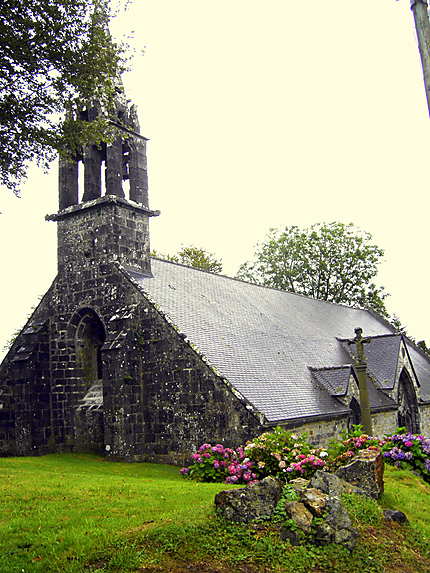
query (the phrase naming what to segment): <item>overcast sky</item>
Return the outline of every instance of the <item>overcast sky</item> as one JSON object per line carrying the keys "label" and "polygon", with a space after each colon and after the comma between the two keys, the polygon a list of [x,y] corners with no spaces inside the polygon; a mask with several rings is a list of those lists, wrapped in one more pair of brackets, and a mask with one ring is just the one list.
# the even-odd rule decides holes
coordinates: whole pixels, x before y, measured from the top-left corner
{"label": "overcast sky", "polygon": [[[377,280],[391,293],[387,307],[399,316],[412,336],[430,341],[429,268],[429,123],[416,38],[408,0],[337,0],[300,2],[289,0],[137,0],[114,26],[118,35],[134,31],[133,45],[137,51],[132,70],[124,79],[128,95],[138,106],[142,133],[149,138],[148,157],[151,208],[161,210],[161,216],[151,220],[151,244],[158,252],[173,252],[183,245],[195,244],[215,253],[224,262],[224,274],[235,274],[240,264],[252,257],[255,243],[262,240],[270,227],[335,221],[350,222],[371,233],[386,255]],[[31,308],[53,280],[56,270],[56,223],[43,221],[45,214],[57,211],[57,169],[55,164],[46,176],[33,168],[20,200],[0,190],[0,244],[2,260],[0,346],[22,325]]]}

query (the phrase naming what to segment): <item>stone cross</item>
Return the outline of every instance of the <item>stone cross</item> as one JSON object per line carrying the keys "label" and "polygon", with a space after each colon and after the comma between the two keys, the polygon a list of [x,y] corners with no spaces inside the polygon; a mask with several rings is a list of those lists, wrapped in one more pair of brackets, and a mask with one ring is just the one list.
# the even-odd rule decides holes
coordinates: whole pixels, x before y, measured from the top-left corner
{"label": "stone cross", "polygon": [[370,343],[371,339],[362,337],[363,329],[359,327],[355,329],[355,338],[348,341],[348,344],[355,344],[356,352],[354,358],[354,370],[358,379],[360,400],[361,420],[365,433],[372,436],[372,425],[369,401],[367,383],[367,361],[364,350],[364,344]]}

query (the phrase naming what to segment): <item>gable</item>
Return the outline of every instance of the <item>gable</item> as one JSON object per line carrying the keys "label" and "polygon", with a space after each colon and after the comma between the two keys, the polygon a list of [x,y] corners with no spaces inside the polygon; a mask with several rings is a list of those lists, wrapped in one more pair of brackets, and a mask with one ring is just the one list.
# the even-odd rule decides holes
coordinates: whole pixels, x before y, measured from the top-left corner
{"label": "gable", "polygon": [[420,396],[423,401],[430,401],[430,359],[420,350],[415,347],[409,340],[405,339],[405,341],[409,357],[420,386]]}
{"label": "gable", "polygon": [[[395,386],[397,375],[400,347],[402,338],[400,334],[391,333],[383,335],[371,337],[369,341],[365,346],[365,353],[367,361],[368,372],[370,376],[381,389],[390,390]],[[355,349],[355,345],[350,345],[345,341],[341,341],[344,347],[353,360]]]}
{"label": "gable", "polygon": [[322,368],[318,369],[310,368],[314,378],[327,389],[328,392],[333,396],[339,397],[347,395],[351,374],[352,376],[352,369],[350,365],[345,365],[345,366]]}

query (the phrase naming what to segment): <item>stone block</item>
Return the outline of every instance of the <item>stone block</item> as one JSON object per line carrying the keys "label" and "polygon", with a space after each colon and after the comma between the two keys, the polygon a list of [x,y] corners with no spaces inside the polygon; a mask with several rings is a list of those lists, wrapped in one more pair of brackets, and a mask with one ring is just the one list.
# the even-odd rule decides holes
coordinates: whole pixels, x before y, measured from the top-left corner
{"label": "stone block", "polygon": [[400,524],[404,524],[408,523],[408,521],[407,516],[401,511],[388,509],[383,511],[384,518],[388,521],[395,521]]}
{"label": "stone block", "polygon": [[313,517],[312,513],[307,508],[302,502],[295,501],[285,503],[285,510],[289,518],[293,519],[299,528],[304,532],[309,532],[311,528]]}
{"label": "stone block", "polygon": [[282,490],[282,483],[272,477],[267,477],[259,482],[239,489],[221,491],[215,497],[215,506],[217,515],[231,521],[246,523],[258,518],[271,516],[281,496]]}
{"label": "stone block", "polygon": [[354,548],[358,538],[358,531],[352,527],[351,521],[347,511],[339,499],[329,496],[327,500],[327,511],[324,520],[316,526],[314,540],[316,544],[323,545],[334,543],[343,545],[351,550]]}
{"label": "stone block", "polygon": [[352,460],[349,464],[343,466],[336,471],[337,476],[358,487],[364,491],[366,495],[375,499],[379,498],[382,494],[384,490],[384,482],[383,480],[384,466],[382,455],[379,450],[367,449],[360,451]]}
{"label": "stone block", "polygon": [[355,486],[334,474],[320,470],[317,470],[311,480],[309,484],[311,488],[316,488],[333,497],[339,497],[343,494],[357,493],[358,494],[365,494],[364,490]]}
{"label": "stone block", "polygon": [[328,496],[318,489],[314,488],[308,488],[302,492],[301,496],[301,500],[309,509],[311,513],[317,517],[321,517],[324,513],[326,509],[327,505],[327,500]]}

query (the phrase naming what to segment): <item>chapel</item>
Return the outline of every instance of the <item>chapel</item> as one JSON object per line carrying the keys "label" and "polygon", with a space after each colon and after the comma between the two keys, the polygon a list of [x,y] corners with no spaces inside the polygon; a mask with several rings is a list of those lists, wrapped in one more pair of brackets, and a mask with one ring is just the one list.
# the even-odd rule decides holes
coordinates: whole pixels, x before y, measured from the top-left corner
{"label": "chapel", "polygon": [[[0,368],[0,455],[30,455],[63,451],[98,452],[117,460],[181,462],[202,442],[217,442],[234,447],[276,425],[307,432],[311,441],[322,444],[361,420],[355,349],[351,341],[358,327],[366,335],[367,385],[374,435],[382,435],[404,425],[411,431],[430,434],[430,357],[381,317],[368,310],[325,302],[150,257],[149,219],[160,214],[149,207],[146,151],[147,139],[141,135],[135,109],[124,103],[117,108],[118,137],[109,145],[87,146],[79,157],[59,160],[59,211],[46,217],[58,230],[58,275],[11,347]],[[94,119],[97,110],[85,110],[87,121]]]}

